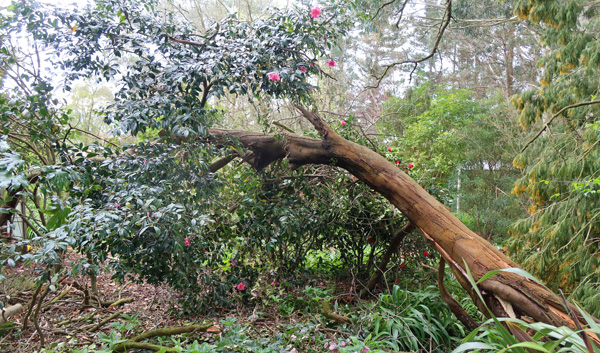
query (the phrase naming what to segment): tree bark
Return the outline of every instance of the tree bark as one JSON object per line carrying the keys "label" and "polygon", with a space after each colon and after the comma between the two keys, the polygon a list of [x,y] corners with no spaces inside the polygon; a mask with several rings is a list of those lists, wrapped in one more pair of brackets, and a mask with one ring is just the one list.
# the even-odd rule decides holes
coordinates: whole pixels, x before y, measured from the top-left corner
{"label": "tree bark", "polygon": [[[571,319],[557,296],[542,285],[517,274],[503,271],[477,285],[485,302],[481,301],[468,280],[467,267],[476,282],[491,270],[519,267],[515,263],[484,239],[469,229],[444,206],[399,168],[372,150],[343,138],[334,131],[316,114],[301,107],[296,108],[310,121],[322,138],[314,139],[291,134],[276,137],[256,132],[216,129],[210,130],[214,138],[228,144],[234,139],[253,152],[247,160],[254,168],[261,169],[278,159],[287,158],[293,168],[308,164],[323,164],[341,167],[360,179],[386,198],[412,222],[448,263],[459,282],[468,292],[482,313],[489,317],[488,307],[496,317],[530,317],[535,320],[557,326],[564,325],[576,330],[576,323]],[[575,306],[570,306],[579,321],[586,322]],[[594,336],[596,343],[600,344],[600,340]]]}

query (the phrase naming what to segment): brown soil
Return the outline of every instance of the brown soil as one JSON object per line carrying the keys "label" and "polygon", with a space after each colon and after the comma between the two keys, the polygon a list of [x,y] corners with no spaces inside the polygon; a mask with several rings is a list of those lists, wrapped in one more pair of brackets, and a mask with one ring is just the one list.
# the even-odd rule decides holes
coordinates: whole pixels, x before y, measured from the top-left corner
{"label": "brown soil", "polygon": [[[136,283],[129,281],[122,283],[115,283],[110,274],[104,273],[98,276],[98,288],[101,301],[106,302],[133,297],[131,302],[117,306],[101,306],[97,300],[91,299],[89,305],[84,305],[84,289],[89,288],[89,278],[85,277],[72,278],[66,276],[59,281],[54,292],[49,292],[45,299],[39,318],[39,325],[44,335],[46,347],[51,347],[53,343],[64,342],[70,347],[84,346],[94,342],[100,342],[97,335],[111,331],[111,323],[127,324],[129,320],[133,321],[136,332],[124,329],[123,334],[126,338],[138,332],[160,328],[178,326],[200,319],[188,317],[184,320],[176,316],[178,294],[167,286],[155,286],[145,283]],[[4,266],[3,273],[7,280],[0,282],[0,300],[7,306],[21,303],[25,308],[25,312],[11,318],[15,323],[14,328],[4,335],[0,331],[0,352],[33,352],[40,349],[40,336],[31,323],[26,331],[21,331],[25,315],[35,291],[35,272],[33,268],[18,265],[13,268]],[[117,315],[100,326],[98,324],[116,314]],[[54,302],[51,302],[67,290],[66,294]],[[69,257],[76,257],[73,253]]]}

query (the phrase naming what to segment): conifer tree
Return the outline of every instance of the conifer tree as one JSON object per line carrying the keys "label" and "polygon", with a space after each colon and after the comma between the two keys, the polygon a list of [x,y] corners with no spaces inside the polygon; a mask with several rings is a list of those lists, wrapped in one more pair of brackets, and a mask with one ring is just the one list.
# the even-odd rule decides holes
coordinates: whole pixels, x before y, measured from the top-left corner
{"label": "conifer tree", "polygon": [[597,193],[600,188],[600,158],[598,120],[600,109],[598,97],[599,90],[600,44],[596,38],[600,26],[596,5],[577,0],[559,1],[516,1],[515,10],[520,19],[526,19],[541,30],[541,43],[546,49],[546,55],[538,62],[542,69],[538,86],[512,98],[520,113],[520,123],[531,135],[520,154],[514,159],[514,166],[523,169],[524,175],[515,185],[513,192],[529,200],[529,214],[512,228],[512,239],[508,247],[511,256],[528,270],[547,282],[553,288],[568,292],[596,315],[600,314],[600,201]]}

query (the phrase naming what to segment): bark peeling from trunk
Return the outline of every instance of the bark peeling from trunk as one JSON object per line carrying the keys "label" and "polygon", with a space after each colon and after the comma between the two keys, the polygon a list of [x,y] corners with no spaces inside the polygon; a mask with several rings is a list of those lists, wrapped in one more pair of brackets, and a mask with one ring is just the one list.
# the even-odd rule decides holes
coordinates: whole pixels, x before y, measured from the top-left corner
{"label": "bark peeling from trunk", "polygon": [[[385,197],[409,219],[423,235],[440,253],[484,315],[489,316],[488,308],[496,317],[527,317],[556,326],[566,326],[577,330],[577,325],[571,318],[558,297],[542,285],[517,274],[508,272],[500,272],[477,286],[482,293],[485,303],[481,301],[466,276],[468,268],[476,282],[491,270],[520,267],[487,241],[470,230],[442,204],[399,168],[377,153],[363,146],[344,139],[333,130],[315,113],[298,106],[298,110],[314,126],[322,139],[313,139],[287,133],[277,137],[256,132],[216,129],[210,130],[213,137],[225,143],[235,141],[251,151],[253,155],[245,160],[259,170],[277,160],[287,158],[293,168],[308,164],[321,164],[337,166],[346,170]],[[585,322],[578,309],[570,305],[579,322]],[[600,345],[600,340],[594,335],[593,340]]]}

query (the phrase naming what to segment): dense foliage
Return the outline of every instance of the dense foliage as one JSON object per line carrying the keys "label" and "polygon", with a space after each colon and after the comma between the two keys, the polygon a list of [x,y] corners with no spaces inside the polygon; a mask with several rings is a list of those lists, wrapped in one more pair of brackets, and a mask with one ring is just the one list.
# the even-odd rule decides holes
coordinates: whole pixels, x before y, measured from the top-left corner
{"label": "dense foliage", "polygon": [[514,227],[512,240],[509,247],[510,253],[528,269],[555,288],[561,288],[570,293],[596,315],[600,313],[600,289],[598,285],[600,278],[600,247],[598,222],[599,204],[597,200],[599,159],[598,109],[596,99],[599,92],[598,73],[600,46],[595,38],[598,28],[596,7],[585,8],[582,1],[536,2],[517,2],[516,9],[519,16],[539,26],[548,53],[538,62],[544,69],[540,77],[540,86],[526,91],[512,99],[519,111],[521,125],[532,132],[523,152],[514,159],[514,166],[524,170],[524,176],[515,183],[514,192],[529,199],[529,216]]}
{"label": "dense foliage", "polygon": [[[41,307],[48,292],[56,294],[63,278],[89,278],[94,292],[97,273],[107,271],[117,280],[169,285],[182,295],[178,313],[219,312],[255,307],[249,323],[266,307],[287,319],[300,311],[308,317],[265,337],[233,319],[224,319],[221,338],[177,344],[183,352],[238,351],[292,352],[307,347],[340,352],[373,351],[449,351],[467,334],[433,288],[438,262],[429,243],[409,233],[396,248],[389,248],[408,220],[379,195],[345,171],[325,166],[291,167],[285,159],[269,165],[236,141],[213,139],[210,128],[244,128],[285,137],[285,133],[319,137],[293,114],[295,103],[320,111],[329,125],[343,137],[378,152],[453,211],[472,230],[501,246],[506,239],[508,254],[554,289],[562,289],[594,314],[600,315],[600,269],[597,196],[600,185],[598,106],[600,52],[597,4],[580,1],[484,1],[478,6],[463,0],[438,4],[409,2],[329,0],[318,3],[299,2],[286,9],[260,9],[260,16],[252,16],[254,2],[246,1],[247,10],[225,16],[186,12],[179,2],[99,0],[80,8],[62,8],[31,2],[15,2],[0,11],[0,213],[2,266],[32,265],[38,275],[30,308]],[[494,318],[466,337],[465,349],[522,349],[507,328]],[[539,330],[529,348],[584,350],[582,341],[570,330],[516,321],[514,325]],[[377,270],[384,273],[371,303],[355,303],[351,299]],[[319,316],[325,302],[349,318],[334,335],[324,335],[331,323]],[[3,240],[12,216],[21,216],[29,229],[22,239]],[[97,335],[107,350],[122,342],[125,328],[116,323],[108,333]],[[473,317],[477,311],[452,279],[454,295]],[[386,250],[392,252],[390,266],[379,268]],[[544,335],[563,337],[565,343],[547,342]]]}

